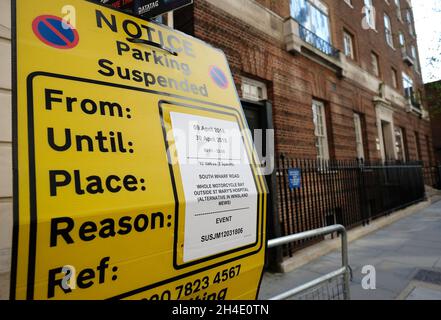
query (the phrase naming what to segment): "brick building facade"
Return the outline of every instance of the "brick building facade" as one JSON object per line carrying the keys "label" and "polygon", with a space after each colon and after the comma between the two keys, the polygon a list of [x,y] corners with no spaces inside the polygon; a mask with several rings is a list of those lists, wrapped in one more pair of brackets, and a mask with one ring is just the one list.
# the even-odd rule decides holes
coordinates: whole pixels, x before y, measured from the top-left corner
{"label": "brick building facade", "polygon": [[[406,0],[277,0],[194,0],[194,6],[174,13],[174,27],[189,33],[223,50],[228,59],[250,128],[274,128],[276,157],[303,159],[320,159],[382,161],[396,160],[403,162],[422,160],[426,166],[434,164],[430,122],[424,99],[424,89],[418,55],[417,42],[410,2]],[[372,184],[361,187],[357,181],[357,169],[344,170],[330,175],[319,175],[310,162],[289,161],[278,164],[277,178],[272,179],[270,185],[270,202],[274,206],[268,211],[269,237],[276,237],[339,223],[350,229],[370,217],[378,216],[398,205],[391,200],[394,194],[404,197],[403,189],[419,185],[418,179],[406,183],[395,181],[397,189],[391,189],[387,182],[382,180],[380,171],[361,177]],[[303,13],[294,7],[300,4],[309,4],[327,16],[328,39],[323,39],[300,23],[302,16],[292,16]],[[302,191],[286,191],[286,165],[295,167],[300,164],[303,171]],[[280,252],[271,257],[280,263],[283,259]],[[365,5],[370,3],[372,7],[368,12]],[[431,184],[432,179],[426,179],[426,183]],[[326,35],[322,29],[316,32]],[[290,255],[284,252],[285,259]],[[410,198],[403,201],[413,202]]]}
{"label": "brick building facade", "polygon": [[[369,30],[363,22],[366,18],[365,1],[361,0],[301,0],[255,0],[229,0],[225,1],[205,0],[196,0],[193,8],[185,9],[186,22],[184,30],[224,51],[229,61],[240,96],[247,102],[247,94],[243,92],[244,82],[263,86],[266,94],[263,98],[272,102],[272,117],[275,130],[276,152],[299,158],[316,158],[320,152],[316,147],[317,131],[314,125],[313,100],[324,107],[327,148],[321,156],[332,159],[353,159],[361,157],[367,160],[421,160],[427,163],[432,161],[432,140],[428,115],[420,101],[424,91],[419,63],[415,31],[410,4],[407,0],[396,1],[374,0],[371,18],[374,22]],[[325,12],[328,18],[330,43],[326,43],[307,30],[291,16],[300,2]],[[175,15],[175,28],[182,28],[180,16],[185,16],[177,11]],[[352,42],[350,52],[345,47],[344,38],[349,36]],[[404,79],[411,79],[412,89],[405,89]],[[357,136],[357,130],[361,132],[361,138]],[[373,62],[374,55],[378,62]]]}

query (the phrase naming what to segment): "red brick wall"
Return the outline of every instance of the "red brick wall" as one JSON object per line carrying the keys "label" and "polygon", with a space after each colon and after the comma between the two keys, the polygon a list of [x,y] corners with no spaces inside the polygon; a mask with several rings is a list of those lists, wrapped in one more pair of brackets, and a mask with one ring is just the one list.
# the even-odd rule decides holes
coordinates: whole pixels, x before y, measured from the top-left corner
{"label": "red brick wall", "polygon": [[[409,7],[407,1],[401,1],[401,10],[402,20],[398,20],[397,9],[393,0],[389,1],[388,5],[386,1],[374,1],[374,5],[376,12],[375,20],[376,30],[366,30],[362,28],[363,11],[364,1],[353,1],[353,9],[343,1],[339,0],[321,0],[328,6],[331,28],[331,36],[333,45],[343,51],[343,29],[347,30],[354,35],[355,39],[356,53],[355,63],[364,69],[371,71],[371,55],[372,47],[379,56],[380,60],[381,77],[384,82],[391,86],[393,86],[391,66],[397,71],[398,77],[398,90],[402,91],[402,80],[401,73],[405,72],[412,77],[416,85],[422,88],[423,85],[420,73],[416,72],[413,67],[410,67],[403,62],[398,36],[400,30],[404,34],[410,55],[410,46],[413,45],[417,48],[417,41],[415,37],[410,34],[408,24],[406,21],[406,11]],[[290,0],[257,0],[255,1],[284,18],[290,17]],[[385,41],[384,26],[384,12],[390,17],[395,50],[390,47]]]}
{"label": "red brick wall", "polygon": [[[204,40],[223,50],[226,54],[238,89],[240,91],[241,76],[245,76],[266,82],[269,90],[269,98],[273,103],[273,116],[276,133],[276,151],[300,158],[316,158],[315,140],[311,106],[313,97],[324,101],[330,113],[329,124],[333,131],[327,133],[332,136],[333,147],[330,153],[338,159],[356,159],[355,133],[353,115],[354,111],[363,114],[365,119],[366,156],[373,160],[382,158],[376,146],[377,133],[375,108],[372,101],[376,93],[367,90],[346,79],[340,79],[331,71],[301,55],[293,55],[284,50],[284,44],[253,28],[202,0],[196,0],[194,13],[195,23],[195,36]],[[428,153],[424,140],[426,135],[430,135],[429,123],[418,118],[414,115],[398,109],[395,113],[395,125],[410,128],[406,131],[410,158],[415,158],[414,130],[420,131],[421,145],[424,160],[428,161]],[[281,12],[288,10],[284,6],[274,7],[273,1],[262,1],[258,2]],[[330,11],[345,8],[336,4],[330,7]],[[399,57],[391,56],[389,61],[402,61]]]}
{"label": "red brick wall", "polygon": [[[429,139],[430,145],[432,145],[432,140],[431,133],[430,122],[426,121],[423,121],[417,117],[403,112],[393,114],[394,118],[395,126],[397,126],[405,128],[409,158],[413,160],[423,160],[425,164],[429,164],[431,159],[433,160],[433,151],[431,147],[430,150],[427,146],[426,137],[430,138]],[[419,140],[421,151],[421,158],[417,159],[417,145],[415,137],[415,132],[419,132]],[[429,152],[431,153],[429,156]]]}
{"label": "red brick wall", "polygon": [[437,163],[441,163],[441,81],[426,84],[426,102],[428,106],[431,113],[431,123],[432,135],[434,151],[434,159]]}
{"label": "red brick wall", "polygon": [[[397,71],[398,77],[398,89],[401,94],[402,90],[402,72],[405,72],[413,78],[415,85],[422,89],[423,85],[420,73],[416,72],[413,67],[410,67],[403,62],[398,36],[400,30],[404,34],[409,54],[411,45],[417,46],[416,38],[410,35],[409,27],[405,19],[405,15],[406,11],[409,7],[406,1],[401,1],[402,22],[398,19],[396,6],[393,1],[389,1],[389,5],[384,1],[374,1],[374,5],[376,10],[376,31],[363,29],[362,24],[364,1],[353,1],[354,8],[349,7],[344,1],[326,0],[321,0],[328,4],[332,33],[333,45],[343,51],[343,29],[347,30],[355,36],[356,56],[355,63],[365,69],[372,73],[371,62],[371,51],[373,50],[378,54],[381,74],[380,77],[385,83],[393,87],[391,66]],[[386,13],[390,18],[393,35],[395,50],[390,47],[385,40],[384,13]]]}

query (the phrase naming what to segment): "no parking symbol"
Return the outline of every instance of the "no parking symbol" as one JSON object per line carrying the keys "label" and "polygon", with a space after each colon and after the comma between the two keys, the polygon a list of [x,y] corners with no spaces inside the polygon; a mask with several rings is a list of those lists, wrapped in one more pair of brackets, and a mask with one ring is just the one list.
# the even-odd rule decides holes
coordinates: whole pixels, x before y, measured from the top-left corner
{"label": "no parking symbol", "polygon": [[228,79],[224,72],[218,67],[216,66],[211,66],[210,71],[210,75],[215,84],[222,89],[224,89],[228,88],[229,82],[228,84]]}
{"label": "no parking symbol", "polygon": [[32,27],[35,35],[44,43],[55,48],[62,49],[69,49],[73,48],[78,44],[79,40],[79,35],[77,30],[65,20],[59,17],[50,15],[43,15],[36,18],[33,22]]}

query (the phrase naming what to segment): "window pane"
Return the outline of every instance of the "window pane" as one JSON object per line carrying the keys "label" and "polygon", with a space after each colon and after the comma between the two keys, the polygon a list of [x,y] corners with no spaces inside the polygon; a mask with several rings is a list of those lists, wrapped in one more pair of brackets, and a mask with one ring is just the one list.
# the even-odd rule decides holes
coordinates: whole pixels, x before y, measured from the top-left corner
{"label": "window pane", "polygon": [[385,14],[384,16],[384,20],[385,28],[390,30],[391,26],[390,25],[390,21],[389,17]]}
{"label": "window pane", "polygon": [[308,28],[309,26],[307,23],[309,15],[310,15],[309,11],[309,7],[306,0],[292,0],[291,3],[291,13],[292,17],[298,21],[299,23]]}
{"label": "window pane", "polygon": [[312,106],[313,114],[313,118],[315,129],[316,146],[317,152],[317,157],[322,160],[329,159],[328,148],[327,135],[326,131],[325,114],[324,105],[320,102],[314,100]]}
{"label": "window pane", "polygon": [[399,19],[402,19],[401,11],[401,7],[400,0],[395,0],[395,3],[397,7],[397,15]]}
{"label": "window pane", "polygon": [[324,40],[330,43],[331,41],[329,19],[327,15],[312,4],[307,0],[291,0],[291,14],[293,18],[297,21],[303,26],[311,31]]}
{"label": "window pane", "polygon": [[411,13],[408,9],[406,13],[406,17],[407,23],[409,23],[410,24],[412,19],[411,18]]}
{"label": "window pane", "polygon": [[400,32],[399,35],[399,37],[400,44],[403,48],[405,45],[405,40],[404,36],[402,32]]}
{"label": "window pane", "polygon": [[404,73],[402,74],[403,80],[403,86],[406,98],[411,98],[413,93],[413,82],[411,78]]}
{"label": "window pane", "polygon": [[364,12],[363,10],[367,24],[371,26],[372,27],[374,27],[373,14],[373,9],[372,0],[364,0]]}
{"label": "window pane", "polygon": [[406,161],[404,142],[403,130],[400,128],[395,128],[396,144],[397,153],[398,157],[398,160],[402,161]]}
{"label": "window pane", "polygon": [[392,78],[392,83],[394,88],[397,88],[398,86],[397,75],[396,70],[392,68],[391,70]]}
{"label": "window pane", "polygon": [[353,49],[353,45],[352,36],[346,32],[344,32],[344,51],[345,55],[353,59],[354,57]]}
{"label": "window pane", "polygon": [[386,40],[389,45],[393,47],[393,39],[391,27],[391,24],[389,16],[385,14],[384,16],[384,20],[385,30]]}

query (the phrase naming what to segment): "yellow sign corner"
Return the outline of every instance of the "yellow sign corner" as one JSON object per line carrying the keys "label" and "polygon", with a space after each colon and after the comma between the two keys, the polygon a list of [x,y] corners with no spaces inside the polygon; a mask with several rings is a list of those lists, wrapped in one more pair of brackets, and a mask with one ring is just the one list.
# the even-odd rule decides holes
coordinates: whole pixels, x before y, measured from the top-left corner
{"label": "yellow sign corner", "polygon": [[[258,167],[252,141],[244,132],[247,126],[224,53],[192,37],[111,9],[81,0],[53,0],[43,1],[21,0],[14,3],[14,70],[15,154],[15,217],[11,299],[134,299],[165,300],[188,299],[206,300],[255,299],[262,273],[265,254],[266,185]],[[66,18],[66,5],[72,15]]]}

